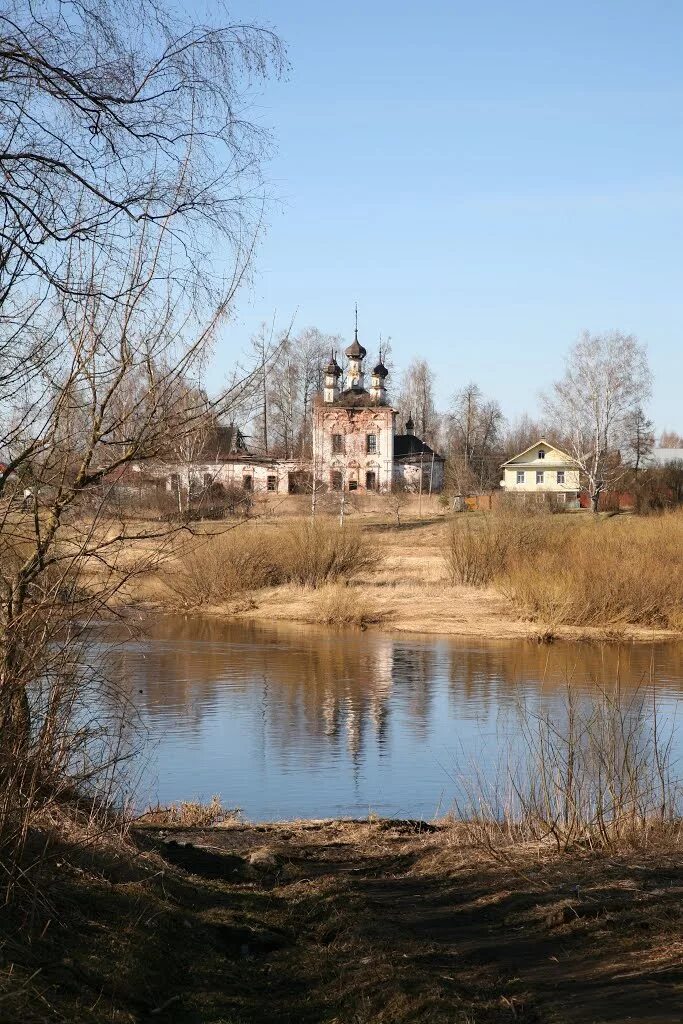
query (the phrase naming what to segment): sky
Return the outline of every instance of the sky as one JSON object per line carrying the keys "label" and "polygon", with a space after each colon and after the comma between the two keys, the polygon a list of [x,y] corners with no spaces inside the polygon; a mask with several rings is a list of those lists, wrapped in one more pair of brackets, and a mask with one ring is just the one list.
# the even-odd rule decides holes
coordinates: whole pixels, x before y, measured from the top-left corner
{"label": "sky", "polygon": [[472,380],[499,402],[508,418],[540,410],[540,396],[561,373],[565,354],[582,329],[633,332],[647,347],[655,384],[648,409],[658,428],[683,430],[683,4],[678,0],[576,0],[566,3],[495,0],[428,0],[421,4],[396,1],[237,0],[229,6],[233,16],[272,24],[287,44],[291,69],[285,81],[269,83],[257,97],[251,114],[274,129],[278,150],[265,169],[269,187],[268,230],[257,255],[253,283],[240,294],[234,321],[224,333],[216,354],[216,371],[228,370],[262,321],[310,326],[351,339],[357,301],[360,339],[371,353],[389,336],[397,369],[424,356],[435,370],[437,405],[445,410],[455,390]]}

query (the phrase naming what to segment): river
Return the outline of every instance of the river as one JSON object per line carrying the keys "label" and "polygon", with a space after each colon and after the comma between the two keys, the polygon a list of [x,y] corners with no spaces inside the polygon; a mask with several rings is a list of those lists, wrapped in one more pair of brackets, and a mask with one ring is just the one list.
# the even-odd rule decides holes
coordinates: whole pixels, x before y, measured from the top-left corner
{"label": "river", "polygon": [[662,727],[673,736],[674,763],[683,751],[676,713],[683,693],[683,644],[623,645],[505,642],[319,629],[172,616],[145,625],[145,635],[119,638],[106,645],[107,658],[129,690],[137,722],[131,777],[136,780],[135,797],[138,806],[220,795],[227,806],[238,807],[249,820],[376,815],[427,818],[447,812],[464,793],[463,780],[476,776],[495,781],[519,738],[523,716],[545,710],[561,714],[568,682],[584,698],[600,687],[613,687],[617,680],[627,695],[639,688],[638,708],[656,703]]}

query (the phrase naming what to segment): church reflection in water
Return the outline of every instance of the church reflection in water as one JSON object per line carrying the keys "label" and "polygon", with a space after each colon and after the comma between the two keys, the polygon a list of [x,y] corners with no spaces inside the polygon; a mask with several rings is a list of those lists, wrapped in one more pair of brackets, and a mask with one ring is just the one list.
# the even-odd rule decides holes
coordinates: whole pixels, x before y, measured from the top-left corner
{"label": "church reflection in water", "polygon": [[[466,739],[475,755],[476,730],[491,729],[502,714],[512,722],[525,704],[557,700],[569,682],[587,693],[594,685],[633,687],[652,680],[674,701],[683,679],[683,646],[538,645],[526,642],[506,643],[361,632],[338,633],[323,629],[277,625],[269,626],[198,618],[168,617],[149,625],[146,637],[114,644],[109,656],[154,737],[165,750],[175,736],[174,757],[187,760],[187,773],[193,774],[192,758],[212,758],[221,765],[235,747],[241,759],[236,765],[269,785],[273,773],[309,773],[311,786],[327,764],[330,772],[361,763],[381,775],[382,758],[409,774],[410,759],[423,765],[427,752]],[[392,780],[383,775],[384,792]]]}

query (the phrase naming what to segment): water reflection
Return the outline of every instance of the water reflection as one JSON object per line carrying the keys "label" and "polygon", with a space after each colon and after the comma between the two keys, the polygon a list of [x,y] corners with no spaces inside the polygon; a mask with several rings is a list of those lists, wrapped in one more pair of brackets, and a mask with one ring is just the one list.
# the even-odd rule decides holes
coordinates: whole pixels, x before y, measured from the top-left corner
{"label": "water reflection", "polygon": [[265,629],[257,625],[182,617],[161,619],[148,627],[148,640],[120,641],[108,656],[136,702],[152,739],[153,752],[140,799],[172,800],[220,793],[227,802],[241,805],[251,819],[378,812],[425,815],[450,802],[455,766],[470,758],[485,769],[498,763],[502,740],[518,732],[522,705],[539,708],[557,703],[568,680],[587,691],[596,685],[634,687],[653,678],[658,701],[667,716],[674,712],[683,679],[683,645],[632,646],[566,645],[540,647],[530,643],[494,643],[362,633],[342,633],[277,625]]}

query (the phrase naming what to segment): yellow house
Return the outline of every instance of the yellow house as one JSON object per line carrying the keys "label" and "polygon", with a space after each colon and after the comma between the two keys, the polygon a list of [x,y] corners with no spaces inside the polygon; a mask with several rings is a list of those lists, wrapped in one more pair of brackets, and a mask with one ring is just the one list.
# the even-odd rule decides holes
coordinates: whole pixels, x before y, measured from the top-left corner
{"label": "yellow house", "polygon": [[507,494],[553,494],[561,501],[574,501],[578,499],[580,488],[580,471],[576,462],[572,457],[541,438],[534,444],[502,465],[503,475],[501,486]]}

